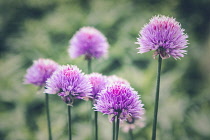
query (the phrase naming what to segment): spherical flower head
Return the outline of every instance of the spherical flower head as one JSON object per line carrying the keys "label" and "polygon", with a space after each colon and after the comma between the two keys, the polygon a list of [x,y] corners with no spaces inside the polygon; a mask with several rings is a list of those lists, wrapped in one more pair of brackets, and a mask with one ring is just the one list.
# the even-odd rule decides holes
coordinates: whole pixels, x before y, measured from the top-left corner
{"label": "spherical flower head", "polygon": [[150,21],[150,22],[143,27],[139,34],[139,38],[137,38],[137,40],[136,44],[140,45],[139,49],[139,53],[143,53],[147,52],[151,50],[155,50],[154,55],[154,57],[158,55],[159,55],[164,59],[168,58],[171,56],[176,59],[180,59],[180,57],[184,57],[184,54],[188,53],[187,52],[187,51],[182,49],[187,48],[188,40],[187,41],[188,36],[184,33],[184,29],[182,29],[180,23],[178,22],[173,18],[168,17],[164,16],[154,16]]}
{"label": "spherical flower head", "polygon": [[40,58],[40,59],[34,61],[32,66],[27,69],[27,72],[24,78],[24,83],[27,84],[33,84],[37,86],[45,86],[46,82],[46,81],[53,73],[58,67],[58,64],[52,60],[48,59],[44,59]]}
{"label": "spherical flower head", "polygon": [[[120,125],[123,131],[125,132],[129,132],[129,130],[132,130],[136,128],[143,128],[145,125],[145,119],[144,115],[142,116],[140,117],[142,118],[137,118],[130,116],[132,117],[127,118],[127,120],[120,123],[122,124]],[[142,111],[144,111],[143,109]]]}
{"label": "spherical flower head", "polygon": [[109,84],[110,83],[116,83],[130,85],[130,83],[126,80],[115,75],[112,75],[108,77]]}
{"label": "spherical flower head", "polygon": [[72,58],[76,58],[82,55],[85,55],[85,58],[88,59],[93,58],[91,57],[98,58],[99,58],[107,54],[108,49],[109,45],[106,38],[101,32],[96,29],[92,27],[84,27],[77,31],[76,33],[72,38],[70,41],[69,53],[71,57]]}
{"label": "spherical flower head", "polygon": [[97,73],[93,73],[88,75],[89,80],[92,85],[92,88],[91,97],[94,101],[95,100],[98,98],[98,95],[106,86],[108,84],[107,77],[102,75],[102,74]]}
{"label": "spherical flower head", "polygon": [[111,121],[113,121],[114,117],[117,116],[118,116],[120,120],[125,120],[131,116],[133,117],[140,118],[143,113],[143,105],[141,102],[140,98],[137,93],[136,91],[135,91],[128,85],[118,83],[114,83],[109,85],[103,90],[101,92],[99,95],[98,100],[96,100],[97,104],[94,104],[95,111],[98,111],[112,116]]}
{"label": "spherical flower head", "polygon": [[65,102],[69,105],[72,105],[74,99],[85,99],[89,97],[92,90],[92,86],[86,75],[85,76],[78,67],[73,65],[64,65],[59,67],[47,81],[46,84],[46,88],[45,93],[52,94],[58,94],[63,100]]}

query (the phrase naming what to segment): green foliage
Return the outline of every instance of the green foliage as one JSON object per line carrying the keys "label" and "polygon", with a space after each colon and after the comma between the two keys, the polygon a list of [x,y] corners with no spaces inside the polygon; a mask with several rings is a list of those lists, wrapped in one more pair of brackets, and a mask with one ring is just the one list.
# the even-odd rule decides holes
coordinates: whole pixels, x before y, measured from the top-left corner
{"label": "green foliage", "polygon": [[[163,61],[163,67],[161,79],[160,99],[158,119],[158,127],[157,138],[163,140],[175,140],[179,139],[188,140],[205,140],[210,139],[209,127],[210,125],[210,93],[209,95],[210,88],[208,84],[210,80],[209,54],[210,50],[209,20],[207,13],[209,13],[209,2],[204,0],[190,2],[182,0],[177,1],[135,0],[106,1],[90,0],[27,0],[23,1],[19,0],[1,0],[0,5],[0,88],[0,140],[20,140],[24,139],[35,140],[42,140],[47,139],[47,125],[45,111],[44,96],[40,90],[32,85],[23,85],[23,78],[27,68],[32,64],[32,61],[41,57],[53,59],[60,64],[75,64],[87,74],[87,63],[83,57],[72,60],[67,53],[68,41],[77,30],[84,26],[93,26],[101,31],[107,37],[110,44],[109,55],[107,59],[93,60],[93,71],[102,73],[106,75],[110,75],[114,74],[126,79],[140,94],[146,110],[145,119],[145,127],[134,130],[134,137],[137,139],[147,140],[151,138],[152,123],[157,60],[152,59],[152,53],[138,54],[136,48],[139,46],[134,44],[138,36],[138,32],[149,20],[153,16],[159,14],[167,15],[175,17],[182,25],[189,37],[190,44],[188,49],[188,55],[180,61],[172,58]],[[89,117],[90,103],[83,101],[77,101],[72,110],[73,134],[73,138],[77,140],[92,140],[92,132]],[[67,107],[59,98],[53,94],[50,98],[50,107],[52,123],[52,130],[54,139],[67,139]],[[99,136],[100,140],[107,140],[111,138],[111,124],[108,120],[106,115],[99,114]],[[120,132],[119,140],[128,140],[128,134]],[[196,9],[196,12],[188,12],[185,8],[189,4],[188,10]],[[198,5],[200,10],[195,7]]]}

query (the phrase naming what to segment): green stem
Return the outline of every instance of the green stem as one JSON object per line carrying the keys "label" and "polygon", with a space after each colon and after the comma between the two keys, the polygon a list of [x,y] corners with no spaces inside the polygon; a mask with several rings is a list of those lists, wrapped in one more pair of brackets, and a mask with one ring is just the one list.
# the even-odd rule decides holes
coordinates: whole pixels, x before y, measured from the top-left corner
{"label": "green stem", "polygon": [[98,140],[98,113],[99,112],[95,111],[95,140]]}
{"label": "green stem", "polygon": [[162,59],[160,55],[159,54],[158,63],[157,78],[156,92],[155,103],[154,114],[153,125],[152,136],[152,140],[156,140],[156,129],[157,123],[158,109],[159,95],[160,83],[160,79],[161,67]]}
{"label": "green stem", "polygon": [[51,125],[50,120],[49,107],[49,101],[48,94],[45,94],[45,97],[46,109],[47,118],[48,128],[49,140],[52,140]]}
{"label": "green stem", "polygon": [[92,59],[90,58],[87,59],[88,63],[88,74],[92,73],[92,70],[91,65]]}
{"label": "green stem", "polygon": [[117,118],[116,131],[116,140],[118,140],[119,127],[120,119],[119,120],[120,113],[118,113]]}
{"label": "green stem", "polygon": [[[94,112],[95,116],[94,114],[95,118],[94,120],[95,130],[95,140],[98,140],[98,115],[97,111]],[[88,74],[92,73],[92,69],[91,65],[92,63],[92,59],[90,58],[88,58],[86,59],[88,63],[87,64],[88,70]],[[92,120],[92,119],[91,118],[91,120]]]}
{"label": "green stem", "polygon": [[129,129],[130,140],[134,140],[133,135],[132,129]]}
{"label": "green stem", "polygon": [[115,119],[116,117],[114,115],[114,119],[112,123],[113,123],[113,135],[112,140],[115,140]]}
{"label": "green stem", "polygon": [[68,121],[69,125],[68,123],[69,136],[69,140],[73,139],[72,138],[71,133],[71,106],[68,105]]}
{"label": "green stem", "polygon": [[93,116],[94,111],[92,111],[93,106],[93,101],[90,102],[91,108],[90,109],[91,111],[89,112],[90,126],[91,124],[92,135],[90,136],[94,136],[91,138],[94,139],[95,133],[94,129],[95,127]]}

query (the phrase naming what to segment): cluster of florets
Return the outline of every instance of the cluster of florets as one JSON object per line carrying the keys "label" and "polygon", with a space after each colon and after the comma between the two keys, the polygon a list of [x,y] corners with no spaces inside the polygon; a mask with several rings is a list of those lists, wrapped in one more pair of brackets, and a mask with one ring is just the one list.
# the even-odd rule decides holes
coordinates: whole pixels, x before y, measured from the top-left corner
{"label": "cluster of florets", "polygon": [[101,32],[96,29],[92,27],[84,27],[77,31],[76,33],[72,38],[70,41],[70,43],[69,50],[68,50],[71,57],[72,58],[76,58],[82,55],[85,55],[85,58],[88,59],[95,58],[99,58],[106,55],[108,51],[109,45],[106,38]]}
{"label": "cluster of florets", "polygon": [[27,69],[27,72],[24,78],[24,83],[27,84],[33,84],[37,86],[45,86],[46,82],[46,81],[53,73],[57,68],[58,66],[59,65],[55,62],[53,60],[40,58],[40,59],[34,61],[32,66]]}
{"label": "cluster of florets", "polygon": [[102,74],[97,73],[93,73],[88,75],[89,80],[92,85],[92,90],[90,95],[92,100],[94,100],[94,103],[97,98],[98,100],[98,94],[107,86],[108,82],[107,77],[102,75]]}
{"label": "cluster of florets", "polygon": [[[141,118],[132,117],[132,116],[127,118],[127,121],[122,121],[121,123],[121,127],[124,132],[129,132],[131,130],[135,129],[136,127],[141,128],[143,128],[145,125],[145,116],[143,115],[142,114]],[[145,111],[143,110],[142,110],[143,112]]]}
{"label": "cluster of florets", "polygon": [[137,92],[132,88],[128,85],[119,83],[113,83],[109,85],[103,90],[101,92],[99,95],[97,102],[94,107],[96,111],[99,111],[105,114],[110,115],[112,116],[111,120],[113,121],[114,117],[118,117],[118,119],[125,120],[130,117],[132,116],[138,118],[140,118],[143,114],[143,105]]}
{"label": "cluster of florets", "polygon": [[92,86],[86,75],[85,76],[78,67],[73,65],[64,65],[59,67],[47,81],[46,84],[46,88],[45,93],[52,94],[58,94],[63,100],[65,102],[69,105],[72,105],[74,99],[85,99],[89,97],[92,90]]}
{"label": "cluster of florets", "polygon": [[143,28],[139,33],[139,37],[137,40],[136,44],[140,45],[139,49],[139,53],[144,53],[149,51],[154,50],[154,57],[158,55],[159,55],[164,59],[168,58],[171,56],[176,59],[180,59],[180,57],[184,57],[184,54],[186,54],[186,50],[182,50],[187,47],[187,40],[188,36],[184,33],[184,29],[182,29],[180,23],[178,22],[173,18],[168,17],[164,16],[154,16],[150,21],[150,22],[143,27]]}

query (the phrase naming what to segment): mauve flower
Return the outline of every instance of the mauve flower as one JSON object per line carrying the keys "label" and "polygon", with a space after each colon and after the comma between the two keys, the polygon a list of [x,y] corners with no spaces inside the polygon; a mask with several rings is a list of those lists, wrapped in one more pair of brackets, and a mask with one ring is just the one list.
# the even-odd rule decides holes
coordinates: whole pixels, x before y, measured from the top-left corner
{"label": "mauve flower", "polygon": [[93,58],[91,57],[98,58],[99,58],[107,54],[108,49],[109,45],[106,38],[101,32],[96,29],[92,27],[84,27],[77,31],[76,33],[72,38],[70,41],[70,46],[68,51],[71,57],[72,58],[76,58],[82,55],[85,55],[85,58],[88,59]]}
{"label": "mauve flower", "polygon": [[[141,116],[141,118],[130,117],[126,119],[128,120],[121,122],[120,127],[121,125],[122,130],[125,132],[129,132],[129,130],[132,130],[136,128],[143,128],[145,125],[145,120],[144,116]],[[144,111],[143,109],[142,111]]]}
{"label": "mauve flower", "polygon": [[55,62],[53,60],[40,58],[40,59],[34,61],[32,66],[27,69],[27,72],[24,78],[24,83],[27,84],[33,84],[37,86],[45,86],[46,82],[46,81],[53,73],[57,68],[58,66],[59,65]]}
{"label": "mauve flower", "polygon": [[108,79],[109,83],[117,83],[129,85],[131,84],[126,80],[115,75],[110,75],[112,76],[108,76]]}
{"label": "mauve flower", "polygon": [[74,99],[85,99],[89,97],[92,90],[92,86],[86,75],[85,76],[78,67],[73,65],[63,65],[58,68],[48,80],[47,79],[45,93],[52,94],[58,94],[63,100],[65,102],[69,105],[72,105]]}
{"label": "mauve flower", "polygon": [[94,101],[95,100],[98,98],[98,94],[105,88],[108,82],[107,79],[107,77],[102,75],[103,74],[96,73],[92,73],[88,75],[89,80],[92,85],[92,88],[91,97]]}
{"label": "mauve flower", "polygon": [[133,117],[140,118],[143,114],[143,105],[137,92],[132,88],[128,85],[117,83],[113,83],[109,85],[106,88],[100,92],[99,95],[98,99],[96,100],[97,104],[94,104],[95,111],[98,111],[108,115],[112,116],[111,121],[113,121],[113,118],[118,115],[120,120],[125,120],[130,117],[132,116]]}
{"label": "mauve flower", "polygon": [[182,29],[180,23],[178,22],[173,18],[168,17],[164,16],[154,16],[150,21],[149,23],[145,25],[141,31],[139,33],[139,38],[137,38],[137,40],[136,44],[140,45],[138,54],[139,53],[144,53],[155,49],[154,56],[160,55],[163,59],[169,58],[171,56],[176,59],[180,59],[180,57],[184,57],[184,54],[188,53],[187,52],[187,51],[182,49],[187,48],[188,40],[187,41],[188,36],[184,33],[184,29]]}

